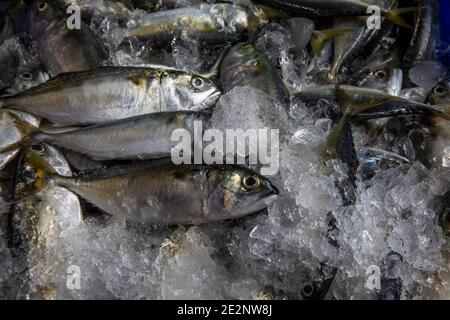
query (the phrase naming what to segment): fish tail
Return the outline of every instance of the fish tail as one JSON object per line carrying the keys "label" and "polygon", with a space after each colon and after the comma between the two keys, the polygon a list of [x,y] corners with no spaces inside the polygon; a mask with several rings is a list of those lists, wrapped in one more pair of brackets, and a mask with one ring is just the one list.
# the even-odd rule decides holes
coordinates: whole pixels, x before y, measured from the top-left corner
{"label": "fish tail", "polygon": [[335,89],[336,95],[336,99],[339,105],[342,114],[345,115],[350,115],[353,111],[353,105],[352,100],[350,96],[346,90],[341,86],[336,84]]}
{"label": "fish tail", "polygon": [[21,140],[17,143],[20,144],[30,141],[39,141],[40,139],[39,135],[41,132],[39,129],[11,112],[6,112],[4,118],[10,123],[11,127],[19,131],[21,136]]}
{"label": "fish tail", "polygon": [[354,31],[354,29],[353,28],[343,27],[337,27],[339,28],[334,28],[314,31],[312,36],[311,39],[311,44],[312,50],[315,55],[319,54],[328,40],[338,37],[348,32]]}
{"label": "fish tail", "polygon": [[407,28],[412,29],[412,27],[401,15],[403,14],[417,11],[417,7],[407,7],[403,8],[395,9],[383,11],[383,15],[389,20],[395,24],[399,25],[399,26]]}
{"label": "fish tail", "polygon": [[343,87],[337,84],[335,88],[336,94],[336,98],[339,105],[341,109],[342,115],[347,115],[348,117],[357,115],[358,114],[372,109],[377,107],[381,105],[385,102],[385,99],[377,99],[359,103],[354,103],[350,95],[347,90]]}
{"label": "fish tail", "polygon": [[255,4],[251,4],[251,9],[254,15],[258,15],[261,19],[262,17],[266,20],[283,19],[287,19],[291,17],[288,13],[271,7],[260,4],[256,5]]}

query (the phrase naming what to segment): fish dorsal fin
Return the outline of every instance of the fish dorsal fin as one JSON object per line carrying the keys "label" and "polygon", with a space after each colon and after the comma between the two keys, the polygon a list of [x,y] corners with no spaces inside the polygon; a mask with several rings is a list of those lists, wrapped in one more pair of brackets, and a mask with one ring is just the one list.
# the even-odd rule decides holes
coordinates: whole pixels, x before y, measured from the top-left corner
{"label": "fish dorsal fin", "polygon": [[336,96],[336,100],[338,103],[342,114],[350,113],[352,112],[353,104],[351,97],[348,93],[342,86],[336,84],[335,88]]}
{"label": "fish dorsal fin", "polygon": [[27,90],[17,95],[31,95],[38,94],[50,91],[63,85],[69,83],[73,84],[77,84],[81,83],[86,80],[91,79],[97,79],[109,75],[119,74],[123,74],[125,77],[128,73],[130,77],[135,76],[135,77],[147,72],[152,69],[140,67],[98,67],[100,68],[84,71],[70,72],[66,73],[62,73],[51,79],[45,82]]}
{"label": "fish dorsal fin", "polygon": [[354,103],[352,98],[344,86],[336,85],[336,99],[341,109],[342,114],[348,114],[353,116],[371,109],[381,105],[387,100],[385,99],[381,99],[371,100],[364,102],[358,103]]}
{"label": "fish dorsal fin", "polygon": [[327,41],[335,38],[340,36],[344,34],[355,30],[354,28],[344,27],[336,27],[338,28],[333,28],[322,30],[317,30],[313,32],[311,39],[311,44],[312,52],[317,55],[320,53]]}
{"label": "fish dorsal fin", "polygon": [[147,170],[151,170],[159,168],[165,166],[175,166],[172,162],[170,157],[154,160],[150,160],[117,165],[109,167],[104,167],[99,169],[95,169],[89,170],[82,172],[75,176],[76,179],[81,179],[87,181],[91,181],[99,179],[104,179],[116,176],[119,176],[131,173],[136,171]]}

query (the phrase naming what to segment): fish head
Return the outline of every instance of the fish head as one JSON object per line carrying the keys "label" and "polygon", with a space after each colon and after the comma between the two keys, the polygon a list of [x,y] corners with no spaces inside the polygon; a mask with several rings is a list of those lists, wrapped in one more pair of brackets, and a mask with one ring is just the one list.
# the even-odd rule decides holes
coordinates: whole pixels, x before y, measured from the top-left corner
{"label": "fish head", "polygon": [[373,70],[372,70],[360,81],[358,82],[358,86],[370,88],[380,90],[387,93],[391,95],[399,95],[402,87],[403,81],[403,74],[401,69],[385,67]]}
{"label": "fish head", "polygon": [[[48,74],[45,71],[41,70],[40,66],[28,65],[23,66],[19,66],[18,70],[18,74],[14,82],[13,88],[19,92],[22,92],[44,82],[48,80],[49,78]],[[11,92],[14,93],[16,92]]]}
{"label": "fish head", "polygon": [[450,104],[450,83],[447,79],[443,81],[439,82],[431,91],[428,96],[426,100],[428,104],[435,105],[439,105]]}
{"label": "fish head", "polygon": [[223,87],[226,92],[237,86],[242,86],[247,85],[257,77],[267,72],[269,63],[267,59],[257,48],[250,44],[246,43],[238,43],[230,49],[226,56],[225,56],[221,66],[221,80]]}
{"label": "fish head", "polygon": [[61,21],[64,17],[65,9],[62,4],[54,0],[33,0],[27,2],[26,6],[21,12],[16,20],[16,26],[19,31],[30,32],[36,36],[42,37],[45,35],[40,35],[41,32],[46,32],[49,28],[55,24],[61,25],[60,27],[62,30],[65,26],[65,21]]}
{"label": "fish head", "polygon": [[36,19],[43,19],[50,22],[54,19],[62,17],[65,10],[65,6],[64,2],[56,0],[34,0],[29,2],[29,9],[30,15],[34,15]]}
{"label": "fish head", "polygon": [[[48,163],[53,170],[60,175],[65,176],[72,176],[72,172],[69,164],[67,160],[62,152],[56,148],[46,143],[42,142],[40,143],[36,143],[29,146],[26,151],[25,163],[28,164],[28,159],[33,157],[37,157]],[[30,165],[26,165],[30,170],[32,170]]]}
{"label": "fish head", "polygon": [[225,93],[237,86],[247,86],[263,91],[277,101],[283,102],[287,102],[289,98],[289,93],[278,73],[264,53],[251,44],[245,43],[239,43],[231,48],[223,60],[221,67],[221,80]]}
{"label": "fish head", "polygon": [[213,106],[216,102],[221,94],[221,92],[215,84],[209,79],[200,75],[192,74],[181,72],[165,72],[161,78],[161,83],[163,88],[163,92],[165,103],[168,109],[179,110],[193,110],[193,111],[205,109]]}
{"label": "fish head", "polygon": [[228,166],[226,167],[214,167],[207,173],[208,186],[207,209],[210,216],[209,219],[214,221],[237,218],[253,213],[257,212],[265,208],[276,199],[279,192],[275,186],[267,179],[256,173],[248,169],[236,166]]}

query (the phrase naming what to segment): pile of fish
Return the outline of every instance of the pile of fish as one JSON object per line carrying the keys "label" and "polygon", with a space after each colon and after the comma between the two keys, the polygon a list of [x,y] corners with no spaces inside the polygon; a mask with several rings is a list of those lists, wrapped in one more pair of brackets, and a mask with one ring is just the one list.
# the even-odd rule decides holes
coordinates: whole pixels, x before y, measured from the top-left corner
{"label": "pile of fish", "polygon": [[[0,299],[450,299],[450,73],[445,59],[438,54],[439,24],[445,13],[438,0],[253,0],[165,0],[151,1],[129,0],[11,0],[0,3]],[[236,165],[228,162],[175,164],[170,157],[178,142],[173,142],[172,133],[181,128],[195,138],[196,122],[205,129],[276,129],[278,133],[279,170],[273,175],[264,175],[260,164],[249,163],[252,147],[234,157],[248,160]],[[197,141],[188,142],[194,151]]]}

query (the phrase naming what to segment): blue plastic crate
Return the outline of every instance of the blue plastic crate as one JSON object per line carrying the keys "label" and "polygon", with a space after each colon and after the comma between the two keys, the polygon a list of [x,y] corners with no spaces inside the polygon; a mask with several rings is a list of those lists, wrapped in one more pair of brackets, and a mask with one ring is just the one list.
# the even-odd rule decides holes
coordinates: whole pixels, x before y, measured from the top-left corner
{"label": "blue plastic crate", "polygon": [[436,46],[436,50],[435,50],[437,58],[450,70],[450,0],[439,0],[440,6],[440,25],[438,26],[439,30],[438,40]]}

